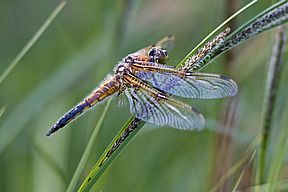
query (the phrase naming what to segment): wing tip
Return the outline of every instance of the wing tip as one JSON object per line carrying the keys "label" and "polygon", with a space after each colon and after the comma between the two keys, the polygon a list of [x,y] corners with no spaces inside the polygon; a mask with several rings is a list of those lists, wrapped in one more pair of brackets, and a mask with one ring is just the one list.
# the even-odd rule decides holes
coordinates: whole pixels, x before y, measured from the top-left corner
{"label": "wing tip", "polygon": [[224,75],[219,75],[219,76],[221,79],[229,81],[232,80],[232,79]]}
{"label": "wing tip", "polygon": [[197,109],[191,106],[191,110],[197,114],[199,118],[198,119],[197,123],[194,128],[194,130],[201,131],[204,127],[205,123],[205,119],[201,112]]}
{"label": "wing tip", "polygon": [[191,106],[191,110],[193,111],[198,115],[199,115],[203,116],[199,110]]}
{"label": "wing tip", "polygon": [[232,79],[224,75],[219,75],[219,79],[220,77],[221,79],[226,81],[230,83],[231,87],[231,93],[228,95],[226,96],[235,96],[238,92],[238,86],[236,82]]}

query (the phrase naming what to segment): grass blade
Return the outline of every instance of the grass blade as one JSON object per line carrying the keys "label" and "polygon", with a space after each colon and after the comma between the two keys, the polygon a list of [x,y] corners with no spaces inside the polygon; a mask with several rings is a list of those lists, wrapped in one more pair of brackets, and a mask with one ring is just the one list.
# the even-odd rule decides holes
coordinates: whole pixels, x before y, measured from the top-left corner
{"label": "grass blade", "polygon": [[2,117],[2,116],[5,112],[7,108],[6,104],[5,106],[4,104],[0,109],[0,117]]}
{"label": "grass blade", "polygon": [[223,27],[230,21],[241,13],[248,8],[257,2],[257,0],[253,0],[235,13],[231,16],[228,18],[222,23],[217,27],[202,40],[188,55],[181,61],[180,62],[177,66],[177,67],[181,67],[185,64],[186,60],[190,58],[198,50],[207,40],[213,36]]}
{"label": "grass blade", "polygon": [[[287,129],[284,128],[285,123],[286,123],[283,119],[284,115],[282,115],[282,129],[280,133],[280,137],[276,146],[275,147],[275,152],[274,157],[272,160],[268,174],[268,178],[267,182],[272,184],[268,187],[267,191],[275,191],[278,177],[281,170],[282,165],[285,154],[286,151],[287,153],[288,147],[287,139],[288,134]],[[282,72],[283,67],[284,69],[284,65],[283,61],[287,58],[283,58],[284,50],[285,45],[287,41],[287,36],[286,29],[288,29],[284,26],[280,26],[282,27],[279,27],[276,36],[276,42],[275,44],[273,56],[278,58],[276,60],[280,60],[282,56],[282,64],[280,64],[280,66],[276,64],[274,69],[271,69],[272,66],[270,62],[270,68],[268,72],[272,73],[272,71],[276,70],[278,71],[276,74],[275,84],[280,84],[278,81]],[[263,140],[263,145],[265,144],[266,146],[267,147],[271,130],[267,127],[268,129],[266,130],[268,134],[267,133],[266,144]],[[273,93],[272,91],[271,96],[272,96],[276,97],[275,92]],[[270,110],[268,105],[266,113]],[[281,46],[282,42],[284,44],[282,48],[282,50],[281,51]],[[267,119],[268,124],[270,122],[271,124],[271,120]],[[285,114],[286,110],[282,113]],[[278,91],[281,88],[277,88]],[[263,155],[265,159],[265,154],[263,154]],[[285,105],[285,103],[282,104]],[[286,109],[285,106],[284,109]],[[268,125],[267,122],[266,125]],[[270,99],[273,100],[272,98]]]}
{"label": "grass blade", "polygon": [[[244,190],[245,191],[249,192],[252,191],[267,191],[267,188],[268,190],[271,184],[269,183],[265,183],[265,184],[253,186],[249,188]],[[286,180],[282,180],[275,183],[275,190],[278,191],[287,191],[288,189],[288,181]]]}
{"label": "grass blade", "polygon": [[61,11],[62,11],[66,4],[66,1],[61,1],[58,5],[42,25],[27,43],[23,48],[16,56],[13,60],[4,71],[0,76],[0,85],[11,72],[16,66],[19,62],[31,48],[35,43],[41,36],[45,31],[51,23]]}
{"label": "grass blade", "polygon": [[237,181],[232,190],[232,192],[236,192],[237,191],[237,187],[238,187],[243,177],[244,173],[244,172],[248,166],[252,163],[254,159],[256,154],[256,150],[255,149],[251,156],[248,162],[248,164],[245,164],[243,169],[240,174],[240,175],[237,180]]}
{"label": "grass blade", "polygon": [[[89,191],[92,187],[94,183],[98,180],[103,173],[116,158],[125,148],[135,135],[140,131],[144,124],[144,122],[138,119],[138,121],[131,117],[121,129],[112,141],[108,147],[104,151],[99,159],[93,167],[88,175],[84,181],[81,185],[79,189],[79,191]],[[123,141],[122,142],[117,149],[111,154],[110,155],[110,150],[114,148],[113,147],[114,143],[117,143],[117,141],[125,131],[126,130],[130,129],[131,128],[135,129],[134,131],[130,133],[129,137]],[[136,122],[136,125],[132,124]]]}
{"label": "grass blade", "polygon": [[266,167],[266,154],[269,152],[267,151],[268,141],[271,133],[272,119],[272,115],[274,111],[276,98],[278,90],[283,63],[283,56],[285,51],[286,43],[286,39],[285,28],[280,27],[277,33],[273,52],[269,66],[267,77],[266,88],[266,94],[264,104],[264,115],[262,131],[262,140],[259,153],[259,160],[257,170],[256,181],[256,185],[259,184],[265,183]]}
{"label": "grass blade", "polygon": [[96,137],[101,126],[107,113],[109,107],[111,102],[111,98],[110,98],[107,103],[96,125],[89,140],[84,152],[78,165],[68,186],[67,191],[75,191],[75,188],[83,170],[87,162],[89,156],[91,152],[93,146],[95,142]]}
{"label": "grass blade", "polygon": [[286,0],[282,0],[268,8],[241,26],[231,34],[218,46],[211,50],[209,54],[207,54],[205,58],[198,63],[199,67],[200,65],[199,70],[203,69],[210,61],[220,55],[238,45],[262,33],[288,22],[288,4]]}
{"label": "grass blade", "polygon": [[[223,175],[219,180],[213,187],[209,192],[214,192],[219,191],[219,188],[224,184],[227,179],[237,171],[247,162],[252,162],[253,158],[254,159],[256,152],[256,147],[260,142],[260,135],[258,135],[250,144],[247,149],[246,152],[247,155],[246,155],[236,163],[224,174]],[[240,180],[241,178],[237,179]]]}

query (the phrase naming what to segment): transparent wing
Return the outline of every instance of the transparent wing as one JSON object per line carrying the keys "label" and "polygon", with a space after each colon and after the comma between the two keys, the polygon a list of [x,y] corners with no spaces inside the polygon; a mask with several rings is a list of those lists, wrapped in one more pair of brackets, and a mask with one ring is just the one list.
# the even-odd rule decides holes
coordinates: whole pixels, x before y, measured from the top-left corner
{"label": "transparent wing", "polygon": [[[174,128],[185,130],[201,129],[203,126],[205,121],[203,117],[197,110],[190,106],[186,104],[168,97],[164,98],[165,96],[162,95],[161,99],[155,98],[155,94],[153,94],[148,91],[141,89],[141,88],[137,90],[130,88],[125,89],[125,94],[129,102],[130,106],[130,112],[138,118],[150,123],[157,125],[163,126],[164,125],[168,125]],[[162,93],[159,92],[157,95]]]}
{"label": "transparent wing", "polygon": [[158,88],[163,91],[170,94],[182,97],[191,98],[200,98],[204,99],[219,98],[230,96],[234,96],[237,92],[238,89],[236,84],[233,80],[221,75],[204,73],[192,73],[188,74],[184,77],[178,76],[174,74],[163,72],[161,73],[160,69],[159,72],[155,71],[153,72],[145,71],[137,72],[136,76],[146,81],[150,82],[153,86]]}

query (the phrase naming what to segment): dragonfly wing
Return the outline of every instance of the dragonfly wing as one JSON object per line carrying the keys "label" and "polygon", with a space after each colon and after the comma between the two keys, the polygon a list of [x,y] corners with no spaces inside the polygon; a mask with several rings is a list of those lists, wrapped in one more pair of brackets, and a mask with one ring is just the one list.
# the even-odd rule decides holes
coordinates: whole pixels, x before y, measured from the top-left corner
{"label": "dragonfly wing", "polygon": [[206,99],[215,98],[219,98],[236,95],[238,91],[238,87],[236,83],[231,79],[225,76],[216,74],[202,73],[190,73],[192,74],[186,76],[184,79],[185,80],[192,86],[192,85],[198,89],[198,95],[195,96],[197,97]]}
{"label": "dragonfly wing", "polygon": [[174,74],[157,72],[142,71],[137,74],[137,77],[149,82],[154,86],[167,93],[178,96],[182,97],[191,98],[200,98],[204,99],[219,98],[230,96],[234,96],[237,92],[238,89],[236,83],[231,79],[222,75],[205,73],[194,73],[188,74],[184,77],[181,77]]}
{"label": "dragonfly wing", "polygon": [[150,123],[157,125],[163,126],[164,125],[168,125],[174,128],[185,130],[201,129],[203,126],[205,121],[203,116],[197,110],[190,106],[186,104],[168,97],[163,96],[159,99],[155,98],[155,94],[153,94],[143,89],[138,89],[128,88],[124,91],[127,97],[130,105],[130,112],[138,118]]}

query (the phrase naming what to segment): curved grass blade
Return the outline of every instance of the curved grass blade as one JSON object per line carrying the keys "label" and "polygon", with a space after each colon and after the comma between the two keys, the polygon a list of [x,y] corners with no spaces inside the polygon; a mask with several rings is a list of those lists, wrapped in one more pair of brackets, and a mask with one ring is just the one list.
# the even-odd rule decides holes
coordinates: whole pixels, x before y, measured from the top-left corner
{"label": "curved grass blade", "polygon": [[255,149],[251,156],[247,163],[248,164],[245,164],[243,169],[240,174],[240,175],[237,180],[237,181],[232,190],[232,192],[236,192],[239,185],[243,177],[245,171],[248,166],[248,165],[252,164],[253,160],[255,159],[256,151]]}
{"label": "curved grass blade", "polygon": [[276,35],[276,40],[270,62],[268,71],[266,85],[266,89],[264,105],[264,115],[262,131],[263,140],[262,140],[259,153],[259,159],[257,168],[256,181],[256,185],[258,184],[265,183],[265,175],[267,175],[266,168],[267,167],[266,163],[267,157],[266,158],[269,137],[271,133],[272,119],[272,115],[274,111],[277,92],[278,92],[279,82],[283,66],[283,57],[285,52],[286,46],[286,39],[285,28],[280,27]]}
{"label": "curved grass blade", "polygon": [[286,0],[282,0],[273,5],[262,12],[241,26],[227,37],[220,45],[211,50],[209,54],[207,54],[205,58],[198,63],[199,67],[198,71],[199,70],[203,69],[210,61],[220,55],[236,46],[262,33],[288,22],[288,4]]}
{"label": "curved grass blade", "polygon": [[206,41],[213,36],[224,26],[230,21],[245,10],[257,2],[257,0],[253,0],[235,13],[231,16],[228,18],[222,23],[217,27],[201,41],[191,52],[187,54],[183,60],[176,66],[180,68],[183,67],[187,59],[188,59],[193,56],[200,47],[203,46]]}
{"label": "curved grass blade", "polygon": [[7,105],[3,105],[0,109],[0,117],[2,117],[2,116],[5,112],[7,108]]}
{"label": "curved grass blade", "polygon": [[259,160],[258,171],[259,181],[264,183],[266,178],[263,176],[268,175],[268,179],[267,181],[271,184],[267,191],[274,191],[275,184],[277,180],[280,170],[282,164],[282,160],[284,155],[287,150],[288,145],[286,145],[287,142],[285,138],[287,137],[287,132],[285,128],[282,129],[278,145],[276,148],[274,157],[272,160],[271,166],[268,174],[264,174],[268,171],[267,161],[269,161],[268,156],[268,145],[271,138],[273,116],[272,115],[275,110],[276,104],[277,95],[279,91],[280,83],[280,78],[283,70],[284,64],[284,57],[286,50],[287,37],[285,25],[278,28],[276,35],[276,40],[274,46],[273,52],[269,66],[267,77],[266,97],[265,98],[266,100],[264,104],[264,115],[262,131],[263,138],[260,149],[259,156]]}
{"label": "curved grass blade", "polygon": [[[237,162],[222,176],[209,192],[214,192],[219,191],[219,188],[224,184],[227,179],[242,167],[246,162],[251,163],[254,158],[256,153],[256,149],[259,144],[261,140],[260,134],[255,137],[255,138],[250,144],[247,148],[247,150],[245,151],[247,155],[246,155]],[[239,180],[242,178],[238,178],[238,182]],[[233,187],[235,188],[237,184]]]}
{"label": "curved grass blade", "polygon": [[145,123],[139,119],[131,117],[125,124],[114,138],[110,144],[105,150],[102,154],[98,161],[95,164],[88,175],[83,182],[80,187],[78,191],[80,192],[85,191],[89,191],[103,173],[108,167],[125,148],[128,144],[141,129],[141,127],[143,127]]}
{"label": "curved grass blade", "polygon": [[[260,192],[266,191],[270,188],[271,184],[272,183],[264,183],[266,184],[258,185],[257,185],[250,187],[249,188],[244,190],[245,192],[249,192],[262,191]],[[287,191],[288,189],[288,180],[280,180],[279,182],[278,180],[276,184],[275,182],[275,191]]]}
{"label": "curved grass blade", "polygon": [[61,1],[58,5],[42,25],[27,43],[23,48],[16,56],[13,60],[4,71],[0,76],[0,85],[11,72],[16,66],[19,62],[31,48],[35,43],[41,36],[45,31],[51,23],[61,11],[62,11],[66,4],[66,1]]}
{"label": "curved grass blade", "polygon": [[283,129],[281,133],[281,136],[277,145],[276,149],[275,156],[272,161],[268,176],[268,183],[271,183],[266,191],[268,192],[271,191],[276,191],[277,185],[277,180],[281,171],[281,169],[283,162],[284,157],[285,159],[285,154],[287,154],[288,150],[288,143],[287,138],[288,134],[286,129]]}

